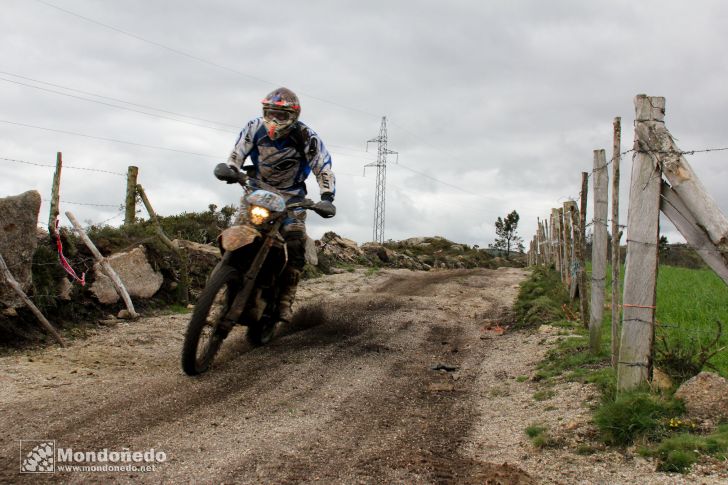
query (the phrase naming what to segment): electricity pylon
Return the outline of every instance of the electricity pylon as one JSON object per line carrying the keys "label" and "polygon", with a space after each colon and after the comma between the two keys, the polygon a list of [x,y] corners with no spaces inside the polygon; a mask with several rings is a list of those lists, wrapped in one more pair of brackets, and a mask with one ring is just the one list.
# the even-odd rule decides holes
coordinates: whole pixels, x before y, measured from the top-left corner
{"label": "electricity pylon", "polygon": [[387,148],[387,123],[385,115],[382,119],[379,136],[367,141],[367,150],[370,143],[378,142],[378,154],[377,161],[364,166],[366,167],[377,167],[377,172],[373,230],[373,241],[382,244],[384,240],[385,213],[386,185],[386,177],[387,155],[392,154],[398,155],[398,153]]}

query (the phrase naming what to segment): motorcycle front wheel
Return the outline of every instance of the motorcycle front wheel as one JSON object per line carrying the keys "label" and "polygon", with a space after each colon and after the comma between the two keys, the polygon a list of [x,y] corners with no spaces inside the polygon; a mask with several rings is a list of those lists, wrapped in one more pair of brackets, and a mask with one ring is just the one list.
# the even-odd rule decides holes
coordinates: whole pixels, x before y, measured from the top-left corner
{"label": "motorcycle front wheel", "polygon": [[239,272],[234,268],[227,265],[221,265],[216,268],[211,275],[195,306],[192,317],[188,325],[182,351],[182,368],[185,373],[191,376],[203,373],[209,368],[226,335],[225,331],[220,329],[220,323],[227,312],[239,288]]}

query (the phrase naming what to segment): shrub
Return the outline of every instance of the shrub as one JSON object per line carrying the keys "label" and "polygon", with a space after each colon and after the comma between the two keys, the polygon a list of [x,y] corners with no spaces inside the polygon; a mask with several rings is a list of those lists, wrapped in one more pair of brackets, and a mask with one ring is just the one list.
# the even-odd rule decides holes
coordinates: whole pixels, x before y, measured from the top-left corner
{"label": "shrub", "polygon": [[537,448],[542,448],[555,446],[559,443],[550,436],[547,428],[543,426],[537,425],[531,425],[526,428],[525,432],[531,439],[533,445]]}
{"label": "shrub", "polygon": [[680,401],[672,399],[665,399],[640,390],[621,394],[615,401],[603,403],[595,413],[594,420],[600,431],[603,441],[608,444],[619,445],[629,445],[637,438],[643,436],[656,438],[665,427],[663,423],[667,417],[683,414],[683,406]]}
{"label": "shrub", "polygon": [[666,335],[659,335],[656,340],[656,363],[660,368],[679,383],[686,381],[700,373],[705,366],[718,370],[708,361],[726,348],[721,344],[722,330],[722,322],[717,319],[715,337],[704,343],[695,339],[685,339],[681,340],[676,338],[669,339]]}
{"label": "shrub", "polygon": [[663,440],[655,451],[650,451],[650,455],[655,456],[659,459],[658,470],[663,471],[685,473],[698,459],[701,454],[713,455],[720,460],[728,460],[728,425],[721,425],[717,431],[707,436],[702,436],[684,433]]}
{"label": "shrub", "polygon": [[514,307],[518,323],[522,326],[536,325],[559,319],[563,314],[562,305],[570,303],[567,290],[561,283],[559,275],[554,270],[543,267],[538,267],[533,270],[532,276],[521,285],[516,303]]}

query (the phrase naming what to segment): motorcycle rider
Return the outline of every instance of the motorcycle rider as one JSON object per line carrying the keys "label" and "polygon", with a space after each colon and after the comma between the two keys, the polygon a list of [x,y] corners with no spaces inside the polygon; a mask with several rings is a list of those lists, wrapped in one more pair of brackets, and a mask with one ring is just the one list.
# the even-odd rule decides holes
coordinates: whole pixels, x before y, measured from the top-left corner
{"label": "motorcycle rider", "polygon": [[[287,202],[296,202],[304,199],[307,192],[305,182],[310,173],[314,174],[319,185],[321,201],[316,204],[328,208],[332,218],[334,213],[335,179],[332,169],[331,157],[319,136],[299,119],[301,109],[298,97],[289,89],[281,87],[272,91],[262,100],[263,116],[250,120],[242,129],[227,162],[234,169],[244,169],[249,176],[276,188],[285,197]],[[299,208],[290,210],[281,228],[281,232],[287,243],[288,263],[279,279],[279,320],[290,323],[292,316],[292,307],[301,273],[305,263],[306,209]],[[248,156],[252,162],[252,166],[242,166]]]}

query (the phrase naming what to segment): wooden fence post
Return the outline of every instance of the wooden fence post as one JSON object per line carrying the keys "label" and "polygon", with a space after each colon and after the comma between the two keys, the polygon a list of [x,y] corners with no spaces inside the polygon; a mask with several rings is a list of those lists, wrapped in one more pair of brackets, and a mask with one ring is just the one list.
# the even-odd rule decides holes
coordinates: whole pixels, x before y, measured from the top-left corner
{"label": "wooden fence post", "polygon": [[612,222],[611,226],[612,238],[612,242],[611,246],[612,252],[612,279],[611,308],[612,312],[611,333],[611,351],[612,365],[616,369],[618,360],[619,348],[620,299],[620,272],[621,268],[620,243],[622,232],[619,225],[619,194],[620,172],[621,150],[621,117],[615,117],[613,124],[613,145],[612,168]]}
{"label": "wooden fence post", "polygon": [[543,264],[544,250],[542,243],[542,225],[540,219],[541,218],[537,218],[537,228],[536,232],[537,246],[537,265]]}
{"label": "wooden fence post", "polygon": [[568,266],[569,277],[568,286],[570,297],[572,300],[576,299],[578,286],[578,257],[579,251],[578,244],[578,224],[577,215],[578,209],[575,200],[564,202],[565,223],[568,227],[567,233],[568,237],[569,268]]}
{"label": "wooden fence post", "polygon": [[561,246],[561,282],[566,284],[569,279],[569,254],[566,250],[566,212],[563,207],[559,207],[558,209],[560,229],[559,234],[559,243]]}
{"label": "wooden fence post", "polygon": [[631,178],[627,230],[627,249],[623,298],[623,317],[618,365],[618,379],[617,386],[619,391],[632,389],[647,381],[651,373],[656,297],[656,279],[658,264],[659,212],[661,184],[661,171],[650,153],[644,150],[643,133],[649,133],[649,126],[664,122],[664,98],[639,95],[635,99],[635,149]]}
{"label": "wooden fence post", "polygon": [[574,201],[564,202],[562,211],[563,215],[564,235],[564,246],[565,272],[566,276],[564,282],[568,289],[571,287],[572,281],[573,251],[572,229],[573,231],[571,212],[571,205]]}
{"label": "wooden fence post", "polygon": [[53,178],[52,187],[49,218],[48,225],[49,234],[52,236],[56,233],[56,229],[55,224],[59,214],[60,181],[61,180],[62,162],[62,153],[57,151],[56,167]]}
{"label": "wooden fence post", "polygon": [[111,280],[117,292],[123,300],[129,312],[131,318],[136,318],[139,316],[135,311],[134,307],[127,291],[121,279],[105,258],[101,254],[81,226],[73,214],[69,210],[65,214],[70,220],[79,236],[90,250],[96,260],[101,266],[104,272]]}
{"label": "wooden fence post", "polygon": [[175,245],[165,234],[156,214],[142,186],[139,183],[136,188],[148,213],[158,235],[162,242],[174,252],[180,263],[180,280],[178,288],[178,296],[181,301],[185,303],[189,303],[189,279],[188,260],[186,252],[181,248]]}
{"label": "wooden fence post", "polygon": [[1,254],[0,255],[0,272],[9,286],[15,291],[25,304],[32,312],[47,331],[54,337],[61,347],[65,347],[65,344],[61,336],[55,328],[48,321],[41,312],[24,292],[21,286],[13,276]]}
{"label": "wooden fence post", "polygon": [[529,267],[534,265],[533,261],[534,255],[534,239],[532,238],[529,242],[529,249],[527,255],[527,259],[528,265]]}
{"label": "wooden fence post", "polygon": [[539,221],[538,226],[538,245],[539,263],[546,266],[546,238],[544,237],[544,233],[543,222]]}
{"label": "wooden fence post", "polygon": [[553,248],[552,255],[553,253],[555,268],[559,273],[562,277],[561,255],[560,238],[560,233],[561,233],[558,209],[552,207],[551,216],[551,237]]}
{"label": "wooden fence post", "polygon": [[586,221],[589,172],[582,172],[582,183],[580,195],[579,244],[580,249],[578,258],[579,264],[578,276],[579,280],[580,312],[583,326],[588,329],[589,321],[589,308],[588,291],[586,269]]}
{"label": "wooden fence post", "polygon": [[[670,184],[673,194],[680,198],[684,206],[692,215],[687,217],[692,219],[703,231],[724,261],[724,265],[728,265],[728,219],[723,213],[703,185],[675,143],[673,138],[663,121],[657,123],[636,125],[642,149],[651,150],[661,165],[664,174]],[[662,108],[664,116],[664,104]]]}
{"label": "wooden fence post", "polygon": [[544,231],[543,235],[544,235],[545,259],[545,266],[550,266],[552,262],[551,245],[550,235],[549,222],[544,218],[543,225]]}
{"label": "wooden fence post", "polygon": [[601,332],[604,309],[606,275],[607,249],[608,187],[608,177],[605,150],[594,150],[594,169],[592,175],[594,194],[594,208],[592,252],[591,314],[589,327],[590,339],[590,349],[593,354],[599,353],[601,341]]}
{"label": "wooden fence post", "polygon": [[682,200],[668,184],[663,182],[661,194],[661,210],[685,238],[687,242],[702,258],[728,286],[728,266],[723,258],[703,228],[699,224]]}
{"label": "wooden fence post", "polygon": [[536,265],[540,265],[542,256],[541,251],[541,227],[540,218],[537,218],[537,226],[536,233],[535,237],[536,241],[535,247],[536,251]]}
{"label": "wooden fence post", "polygon": [[138,173],[139,169],[135,166],[129,166],[127,176],[127,185],[125,205],[125,217],[124,224],[126,225],[134,223],[136,215],[136,190]]}

